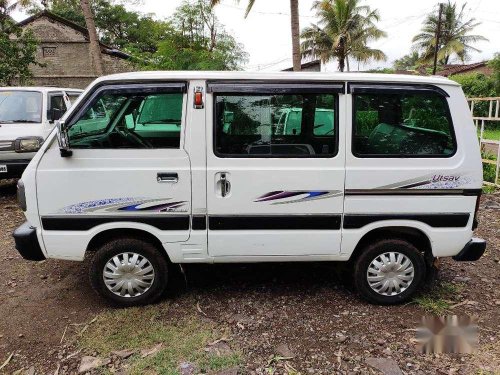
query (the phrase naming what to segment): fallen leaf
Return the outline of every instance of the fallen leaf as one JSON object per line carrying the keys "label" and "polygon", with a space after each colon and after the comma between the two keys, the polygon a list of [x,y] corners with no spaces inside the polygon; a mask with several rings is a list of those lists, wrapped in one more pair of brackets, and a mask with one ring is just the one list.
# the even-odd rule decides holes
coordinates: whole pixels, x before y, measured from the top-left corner
{"label": "fallen leaf", "polygon": [[145,349],[141,350],[141,357],[144,358],[155,354],[159,352],[163,345],[163,343],[160,343],[149,349]]}
{"label": "fallen leaf", "polygon": [[196,307],[198,312],[205,316],[206,316],[208,315],[204,312],[202,310],[200,306],[199,302],[197,302]]}

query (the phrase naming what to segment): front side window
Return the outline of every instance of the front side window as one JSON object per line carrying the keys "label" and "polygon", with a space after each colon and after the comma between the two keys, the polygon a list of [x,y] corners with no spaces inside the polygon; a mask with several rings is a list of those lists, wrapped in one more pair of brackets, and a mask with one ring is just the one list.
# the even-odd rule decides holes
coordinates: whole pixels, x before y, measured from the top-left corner
{"label": "front side window", "polygon": [[72,106],[80,96],[80,93],[76,92],[68,92],[66,93],[69,101]]}
{"label": "front side window", "polygon": [[40,92],[30,91],[0,91],[0,123],[41,123],[42,111],[42,95]]}
{"label": "front side window", "polygon": [[353,154],[360,157],[433,157],[444,157],[453,155],[456,149],[453,127],[446,100],[447,99],[437,93],[407,93],[382,94],[372,93],[354,94],[353,142],[352,146]]}
{"label": "front side window", "polygon": [[215,147],[215,152],[218,156],[225,157],[331,157],[337,153],[336,131],[336,95],[328,94],[282,94],[278,95],[258,94],[245,95],[237,94],[222,94],[216,96]]}
{"label": "front side window", "polygon": [[161,92],[140,92],[127,91],[121,92],[114,90],[112,91],[104,91],[94,99],[91,104],[78,119],[70,124],[69,137],[71,147],[76,148],[180,148],[183,97],[183,93]]}

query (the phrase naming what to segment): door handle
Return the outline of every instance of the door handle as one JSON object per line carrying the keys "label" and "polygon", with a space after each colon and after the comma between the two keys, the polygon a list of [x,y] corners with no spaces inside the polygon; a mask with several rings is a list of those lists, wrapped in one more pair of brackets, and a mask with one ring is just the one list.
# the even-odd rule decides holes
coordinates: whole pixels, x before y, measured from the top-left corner
{"label": "door handle", "polygon": [[178,181],[178,173],[158,173],[157,176],[157,182],[160,183],[177,183]]}
{"label": "door handle", "polygon": [[220,181],[221,197],[225,197],[230,193],[231,185],[227,177],[227,174],[225,173],[221,173],[220,176]]}

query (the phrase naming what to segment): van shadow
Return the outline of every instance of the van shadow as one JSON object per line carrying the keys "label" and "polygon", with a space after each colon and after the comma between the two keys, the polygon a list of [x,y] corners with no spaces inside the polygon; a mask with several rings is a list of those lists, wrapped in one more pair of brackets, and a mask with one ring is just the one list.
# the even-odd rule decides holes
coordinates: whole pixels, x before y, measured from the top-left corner
{"label": "van shadow", "polygon": [[351,290],[352,286],[350,268],[346,263],[320,262],[289,262],[287,263],[261,263],[239,264],[217,264],[213,265],[201,264],[185,264],[182,268],[184,272],[180,272],[177,266],[171,278],[172,283],[169,294],[181,295],[189,291],[202,294],[220,291],[227,293],[251,292],[265,289],[272,292],[299,291],[339,286]]}

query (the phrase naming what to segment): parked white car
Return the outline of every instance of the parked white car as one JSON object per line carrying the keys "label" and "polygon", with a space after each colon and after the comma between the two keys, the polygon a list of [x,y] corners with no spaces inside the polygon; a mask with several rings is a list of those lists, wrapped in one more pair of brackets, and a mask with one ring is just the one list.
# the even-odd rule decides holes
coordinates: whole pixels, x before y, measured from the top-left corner
{"label": "parked white car", "polygon": [[369,74],[202,72],[139,72],[102,77],[93,83],[58,124],[24,172],[17,194],[28,221],[14,232],[17,250],[28,260],[52,258],[80,261],[92,255],[90,274],[93,287],[104,297],[124,307],[156,301],[166,288],[172,264],[197,263],[302,261],[350,261],[358,292],[371,303],[392,304],[408,300],[421,286],[436,257],[452,257],[458,261],[475,261],[485,252],[486,241],[472,237],[482,184],[482,167],[478,140],[461,86],[447,78]]}
{"label": "parked white car", "polygon": [[54,126],[54,121],[61,117],[81,93],[83,90],[63,88],[41,87],[0,87],[0,179],[20,177],[25,168]]}

